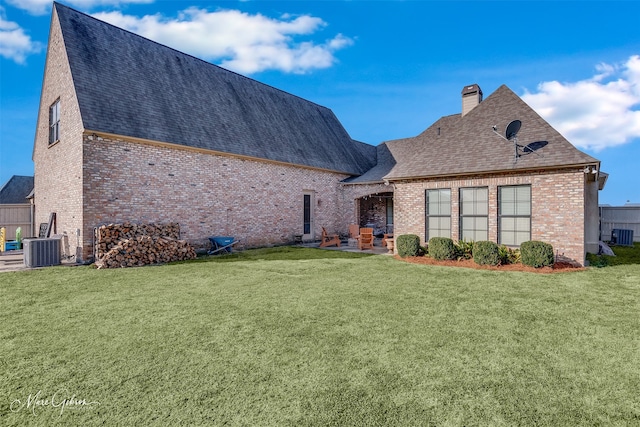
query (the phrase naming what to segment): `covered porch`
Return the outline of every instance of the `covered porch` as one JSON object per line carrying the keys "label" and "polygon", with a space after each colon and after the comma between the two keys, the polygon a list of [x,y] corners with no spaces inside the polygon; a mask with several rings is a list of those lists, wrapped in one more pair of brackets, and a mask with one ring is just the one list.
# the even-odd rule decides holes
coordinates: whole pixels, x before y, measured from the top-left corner
{"label": "covered porch", "polygon": [[373,228],[375,237],[382,238],[384,234],[393,234],[394,230],[394,213],[393,204],[394,200],[392,191],[387,191],[369,194],[359,197],[354,200],[355,213],[354,214],[354,223],[361,227]]}

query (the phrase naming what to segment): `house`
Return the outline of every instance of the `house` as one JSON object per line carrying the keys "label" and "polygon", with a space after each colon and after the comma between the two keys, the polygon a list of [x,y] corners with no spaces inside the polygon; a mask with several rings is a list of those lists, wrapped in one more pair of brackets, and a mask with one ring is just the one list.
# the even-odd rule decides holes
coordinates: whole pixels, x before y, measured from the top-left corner
{"label": "house", "polygon": [[[23,238],[33,234],[32,222],[33,212],[33,206],[29,199],[34,187],[34,177],[30,176],[13,175],[0,189],[0,227],[5,229],[5,239],[10,240],[14,239],[17,228],[21,229]],[[0,246],[0,250],[5,249]]]}
{"label": "house", "polygon": [[[384,162],[361,176],[348,180],[352,185],[385,182],[393,186],[395,234],[417,234],[425,243],[432,237],[448,237],[475,241],[486,240],[517,247],[522,241],[539,240],[552,244],[560,257],[582,265],[586,252],[598,252],[599,232],[598,190],[603,188],[607,175],[600,171],[600,162],[577,149],[505,85],[501,86],[485,100],[478,84],[463,87],[461,113],[442,117],[418,136],[384,143],[377,151],[387,153]],[[507,138],[505,131],[512,122],[522,125],[515,138]]]}
{"label": "house", "polygon": [[[290,243],[298,234],[309,240],[319,237],[322,226],[331,232],[346,232],[350,223],[372,226],[377,232],[414,233],[424,240],[437,234],[476,240],[484,238],[516,246],[524,239],[546,240],[567,257],[581,263],[594,240],[597,249],[597,193],[599,178],[599,161],[578,151],[504,85],[482,102],[481,89],[463,91],[463,114],[444,117],[416,137],[386,142],[376,147],[352,139],[330,109],[161,45],[54,2],[34,149],[36,222],[46,222],[50,212],[56,212],[58,231],[67,233],[76,245],[76,260],[92,260],[94,229],[102,224],[122,222],[180,222],[182,237],[197,246],[206,246],[210,235],[233,235],[249,246]],[[491,126],[503,127],[517,118],[523,124],[516,143],[497,136]]]}

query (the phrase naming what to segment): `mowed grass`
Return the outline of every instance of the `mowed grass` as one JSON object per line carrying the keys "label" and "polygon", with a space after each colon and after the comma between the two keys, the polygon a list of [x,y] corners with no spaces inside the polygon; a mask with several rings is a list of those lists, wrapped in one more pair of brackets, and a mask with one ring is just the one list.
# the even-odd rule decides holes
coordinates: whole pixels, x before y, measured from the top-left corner
{"label": "mowed grass", "polygon": [[[96,270],[90,267],[62,267],[0,275],[0,426],[184,425],[309,426],[415,426],[526,425],[549,426],[605,425],[640,425],[640,264],[550,275],[482,271],[409,264],[386,256],[365,256],[323,250],[282,248],[161,266],[116,270]],[[61,407],[64,398],[75,404]]]}
{"label": "mowed grass", "polygon": [[640,242],[636,242],[631,246],[611,246],[616,256],[596,255],[588,254],[588,258],[591,263],[599,267],[611,265],[619,265],[640,264]]}

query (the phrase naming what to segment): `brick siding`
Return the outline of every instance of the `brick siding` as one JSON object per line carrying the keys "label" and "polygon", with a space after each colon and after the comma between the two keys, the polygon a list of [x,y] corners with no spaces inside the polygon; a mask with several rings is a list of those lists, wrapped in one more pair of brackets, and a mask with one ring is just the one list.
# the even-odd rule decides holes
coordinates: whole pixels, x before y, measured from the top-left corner
{"label": "brick siding", "polygon": [[[53,14],[45,74],[43,82],[33,155],[34,165],[34,182],[35,222],[37,231],[38,224],[48,222],[50,212],[57,212],[57,230],[59,234],[66,232],[70,243],[74,243],[81,239],[87,240],[87,236],[82,233],[83,226],[82,211],[82,134],[83,128],[69,66],[61,35],[57,16]],[[60,102],[60,141],[49,146],[49,108],[58,98]],[[76,255],[81,259],[80,253],[72,249],[67,255]],[[79,235],[76,230],[81,230]]]}
{"label": "brick siding", "polygon": [[[319,236],[323,226],[330,232],[344,232],[352,220],[335,213],[350,211],[343,206],[345,200],[337,183],[348,175],[261,161],[208,153],[200,150],[86,134],[84,142],[84,215],[86,232],[109,222],[179,222],[182,237],[200,249],[209,246],[208,237],[214,235],[230,235],[240,239],[243,245],[249,247],[289,243],[295,234],[302,234],[303,210],[303,193],[310,191],[314,194],[314,235]],[[90,256],[90,241],[84,240],[85,258]]]}
{"label": "brick siding", "polygon": [[436,179],[396,182],[395,186],[394,201],[395,236],[403,234],[417,234],[425,245],[425,189],[451,188],[451,216],[452,238],[456,241],[459,235],[459,189],[467,187],[489,187],[489,240],[498,242],[498,187],[508,185],[521,185],[530,184],[532,190],[531,239],[551,243],[558,254],[576,263],[583,264],[585,256],[584,235],[585,189],[584,174],[581,169],[551,172],[543,171],[523,175],[512,174],[476,177],[466,177],[452,180]]}

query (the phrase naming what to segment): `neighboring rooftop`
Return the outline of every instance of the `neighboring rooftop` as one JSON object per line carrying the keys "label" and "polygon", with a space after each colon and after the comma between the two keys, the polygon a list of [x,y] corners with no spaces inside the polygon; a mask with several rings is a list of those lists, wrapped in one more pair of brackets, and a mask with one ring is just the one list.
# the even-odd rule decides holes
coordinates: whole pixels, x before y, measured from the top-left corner
{"label": "neighboring rooftop", "polygon": [[311,102],[162,45],[94,18],[58,3],[53,4],[60,24],[85,130],[171,143],[221,152],[358,175],[375,166],[376,147],[352,140],[331,110]]}
{"label": "neighboring rooftop", "polygon": [[30,202],[27,198],[34,188],[34,176],[25,176],[13,175],[0,189],[0,204],[27,204]]}

